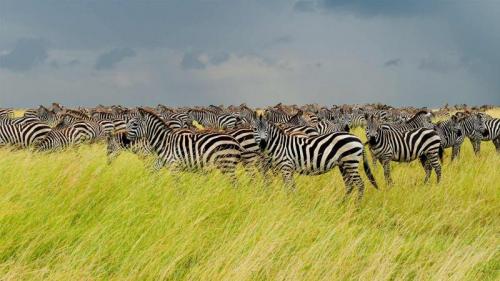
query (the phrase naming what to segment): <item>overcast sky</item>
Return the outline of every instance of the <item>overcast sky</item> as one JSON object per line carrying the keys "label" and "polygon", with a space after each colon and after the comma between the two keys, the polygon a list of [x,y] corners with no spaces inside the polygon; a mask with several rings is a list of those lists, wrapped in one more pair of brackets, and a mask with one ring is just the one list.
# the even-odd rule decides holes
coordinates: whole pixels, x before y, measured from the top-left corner
{"label": "overcast sky", "polygon": [[72,106],[106,104],[141,105],[162,103],[171,105],[232,104],[246,103],[258,106],[277,103],[317,103],[326,104],[380,102],[399,105],[435,106],[447,103],[500,104],[500,1],[492,0],[473,1],[399,0],[358,1],[354,0],[267,0],[241,1],[235,0],[103,1],[0,0],[0,107],[30,107],[55,101]]}

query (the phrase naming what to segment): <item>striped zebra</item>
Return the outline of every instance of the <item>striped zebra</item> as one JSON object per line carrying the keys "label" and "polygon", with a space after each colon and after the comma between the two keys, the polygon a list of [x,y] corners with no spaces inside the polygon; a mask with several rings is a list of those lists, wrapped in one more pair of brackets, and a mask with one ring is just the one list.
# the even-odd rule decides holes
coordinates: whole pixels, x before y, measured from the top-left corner
{"label": "striped zebra", "polygon": [[149,142],[146,138],[138,138],[131,141],[127,136],[127,131],[122,131],[107,135],[107,161],[109,165],[121,152],[126,150],[143,157],[147,155],[151,155],[155,153]]}
{"label": "striped zebra", "polygon": [[51,130],[41,141],[35,144],[35,149],[38,151],[52,151],[61,150],[71,146],[80,144],[90,139],[91,138],[84,129],[82,131],[76,122],[75,124],[69,127]]}
{"label": "striped zebra", "polygon": [[325,173],[338,166],[342,175],[347,191],[346,196],[350,194],[355,186],[358,188],[358,197],[362,198],[364,190],[364,184],[357,169],[362,158],[366,174],[371,182],[376,188],[377,185],[368,165],[362,142],[358,137],[345,133],[335,133],[314,137],[293,136],[285,133],[282,129],[260,117],[256,124],[255,131],[255,137],[265,155],[266,159],[270,166],[281,172],[285,183],[295,190],[295,184],[293,180],[293,175],[295,172],[308,175],[316,175]]}
{"label": "striped zebra", "polygon": [[21,124],[13,124],[11,120],[7,119],[0,119],[0,147],[7,145],[12,145],[16,147],[25,148],[43,139],[51,130],[50,126],[42,122],[29,122]]}
{"label": "striped zebra", "polygon": [[375,156],[383,166],[385,179],[388,184],[392,184],[392,180],[390,176],[390,161],[405,162],[410,162],[419,157],[426,173],[425,182],[428,182],[433,168],[437,176],[437,182],[439,182],[441,177],[441,170],[440,159],[442,154],[441,143],[441,139],[436,131],[424,128],[408,130],[406,131],[394,130],[390,125],[381,125],[375,116],[368,116],[367,121],[366,136],[368,140],[367,143]]}
{"label": "striped zebra", "polygon": [[29,109],[24,113],[23,117],[26,119],[36,120],[41,121],[50,125],[54,125],[57,121],[57,117],[55,113],[51,110],[48,109],[42,105],[41,105],[36,109]]}
{"label": "striped zebra", "polygon": [[72,112],[66,112],[68,111],[59,113],[58,114],[59,123],[53,129],[61,129],[69,127],[73,127],[84,134],[89,136],[91,143],[105,138],[107,133],[108,134],[112,132],[111,128],[112,124],[108,126],[107,132],[101,124],[104,123],[109,124],[109,121],[95,121],[89,117],[84,117],[83,113],[76,115]]}
{"label": "striped zebra", "polygon": [[204,127],[211,128],[230,129],[234,128],[241,123],[238,117],[231,114],[217,114],[211,111],[203,110],[192,109],[187,112],[189,117],[193,120],[197,122]]}
{"label": "striped zebra", "polygon": [[[402,123],[384,123],[380,125],[383,127],[390,128],[390,129],[402,132],[421,128],[434,129],[434,125],[431,120],[431,114],[425,111],[420,111],[413,115],[411,119]],[[370,151],[372,156],[372,160],[374,167],[376,167],[378,158],[370,147]],[[380,114],[378,118],[377,115],[372,115],[375,119],[380,120]],[[365,114],[365,118],[366,120],[370,118],[371,115]],[[383,111],[378,111],[381,112]]]}
{"label": "striped zebra", "polygon": [[485,122],[485,116],[479,113],[461,112],[457,112],[454,116],[458,117],[460,121],[465,134],[469,139],[473,147],[473,149],[476,155],[480,152],[480,143],[483,138],[488,136],[489,133],[486,127]]}
{"label": "striped zebra", "polygon": [[350,131],[349,122],[345,120],[339,120],[339,122],[335,122],[330,120],[322,120],[317,123],[315,127],[319,135],[330,134],[330,133],[341,132],[346,132],[348,133]]}
{"label": "striped zebra", "polygon": [[451,147],[452,151],[451,159],[452,161],[459,156],[461,146],[465,138],[465,135],[462,126],[460,122],[456,116],[452,116],[450,119],[440,122],[439,122],[434,126],[434,130],[437,132],[441,139],[441,145],[443,149]]}
{"label": "striped zebra", "polygon": [[480,145],[481,141],[488,141],[492,141],[496,149],[496,151],[500,153],[500,119],[496,118],[493,118],[489,116],[485,116],[486,120],[484,121],[485,129],[485,135],[484,133],[480,141],[475,142],[475,147],[476,147],[478,154],[480,151]]}
{"label": "striped zebra", "polygon": [[287,121],[291,119],[293,115],[289,115],[285,112],[282,110],[272,108],[270,109],[266,109],[265,116],[267,121],[271,122],[275,124],[283,124],[287,123],[289,122]]}
{"label": "striped zebra", "polygon": [[240,104],[239,115],[240,119],[243,124],[254,124],[257,119],[257,115],[256,111],[253,110],[246,106],[247,105],[242,104],[241,106]]}
{"label": "striped zebra", "polygon": [[0,108],[0,119],[7,119],[14,118],[14,110],[10,108]]}
{"label": "striped zebra", "polygon": [[184,131],[177,132],[169,128],[161,118],[154,112],[142,108],[138,108],[140,117],[130,121],[127,126],[127,138],[132,141],[141,138],[146,138],[159,157],[159,161],[156,165],[166,165],[174,168],[178,168],[190,170],[200,170],[207,167],[214,166],[221,170],[224,174],[228,174],[235,183],[236,178],[235,175],[236,166],[241,159],[242,149],[239,143],[230,135],[218,133],[208,133],[198,134]]}
{"label": "striped zebra", "polygon": [[289,126],[280,124],[276,125],[281,128],[286,134],[293,135],[301,135],[309,137],[318,136],[319,134],[317,128],[310,126],[306,125],[302,126]]}

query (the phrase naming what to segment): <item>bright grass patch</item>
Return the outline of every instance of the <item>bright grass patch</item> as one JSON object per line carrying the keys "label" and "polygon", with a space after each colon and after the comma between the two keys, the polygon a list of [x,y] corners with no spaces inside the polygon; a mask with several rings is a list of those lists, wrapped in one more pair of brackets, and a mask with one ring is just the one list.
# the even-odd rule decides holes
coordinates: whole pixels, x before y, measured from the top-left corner
{"label": "bright grass patch", "polygon": [[[365,177],[366,194],[359,206],[353,201],[341,204],[345,190],[338,169],[325,175],[314,177],[297,176],[297,193],[289,193],[283,188],[279,177],[269,186],[264,186],[262,178],[238,171],[239,185],[235,190],[226,177],[217,172],[205,174],[174,173],[164,170],[157,174],[150,173],[148,167],[134,155],[125,153],[107,166],[104,145],[87,146],[53,154],[34,154],[28,151],[0,150],[0,280],[332,280],[498,280],[500,267],[499,243],[500,215],[500,157],[491,143],[483,143],[480,157],[473,156],[470,142],[465,140],[459,161],[450,164],[450,151],[446,151],[442,183],[436,185],[434,174],[429,185],[423,185],[424,172],[418,161],[409,164],[393,164],[394,187],[385,187],[381,165],[375,167],[375,176],[381,186],[379,192],[370,186]],[[359,129],[355,133],[363,136],[363,130]]]}

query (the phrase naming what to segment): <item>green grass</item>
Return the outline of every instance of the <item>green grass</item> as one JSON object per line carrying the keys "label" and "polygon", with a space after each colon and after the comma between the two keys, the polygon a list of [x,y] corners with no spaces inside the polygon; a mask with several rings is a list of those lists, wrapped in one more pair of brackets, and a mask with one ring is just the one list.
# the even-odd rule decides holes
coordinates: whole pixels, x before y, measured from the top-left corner
{"label": "green grass", "polygon": [[381,186],[379,192],[367,184],[367,192],[359,206],[354,202],[340,203],[345,191],[338,170],[318,177],[297,177],[298,192],[288,193],[277,178],[270,187],[264,185],[261,176],[251,176],[240,170],[238,189],[233,188],[227,178],[217,172],[202,174],[161,172],[153,175],[135,155],[125,153],[107,166],[104,145],[95,145],[53,154],[34,154],[27,151],[0,150],[0,280],[498,280],[500,267],[499,239],[500,231],[500,158],[491,143],[483,143],[481,156],[474,156],[467,139],[460,160],[450,164],[450,151],[445,156],[442,184],[437,185],[433,174],[431,185],[423,185],[424,172],[419,163],[393,165],[394,186],[388,189],[383,182],[382,168],[378,165],[375,175]]}

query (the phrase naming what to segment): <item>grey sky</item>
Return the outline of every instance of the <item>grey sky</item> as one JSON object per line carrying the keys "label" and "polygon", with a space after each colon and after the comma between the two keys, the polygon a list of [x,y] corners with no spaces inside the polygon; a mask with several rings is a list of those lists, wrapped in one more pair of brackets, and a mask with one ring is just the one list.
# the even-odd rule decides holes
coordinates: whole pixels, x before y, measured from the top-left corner
{"label": "grey sky", "polygon": [[120,104],[131,105],[163,103],[173,105],[246,103],[256,105],[278,103],[347,103],[382,102],[397,105],[421,105],[434,106],[446,103],[500,104],[500,1],[489,0],[477,1],[385,0],[375,1],[321,0],[234,1],[230,0],[116,1],[38,1],[0,0],[0,106],[25,107],[55,101],[71,105]]}

